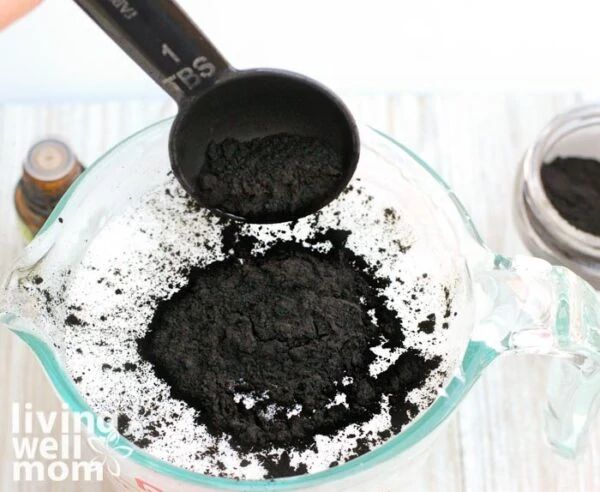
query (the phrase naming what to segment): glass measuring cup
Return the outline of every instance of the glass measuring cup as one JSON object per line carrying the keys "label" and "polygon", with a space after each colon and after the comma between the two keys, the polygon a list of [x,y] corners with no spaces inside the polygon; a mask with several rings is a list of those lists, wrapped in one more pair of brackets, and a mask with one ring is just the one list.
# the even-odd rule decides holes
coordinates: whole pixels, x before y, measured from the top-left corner
{"label": "glass measuring cup", "polygon": [[[500,355],[520,352],[556,357],[555,372],[548,388],[547,431],[550,443],[563,455],[574,456],[583,449],[587,429],[597,409],[600,384],[600,307],[595,290],[568,270],[531,258],[503,258],[485,248],[462,205],[436,174],[412,152],[383,134],[361,126],[362,156],[354,179],[367,183],[370,190],[405,215],[412,244],[407,260],[430,266],[430,272],[444,281],[452,281],[455,315],[441,336],[452,368],[438,398],[399,434],[385,444],[349,462],[315,474],[273,480],[239,481],[192,473],[155,458],[122,437],[111,437],[110,431],[96,426],[91,431],[101,444],[101,452],[112,457],[104,475],[113,479],[122,490],[336,490],[395,489],[424,458],[442,427],[487,365]],[[74,385],[67,369],[67,355],[64,351],[65,324],[60,311],[47,311],[44,297],[35,290],[36,278],[43,277],[54,291],[67,291],[84,256],[94,247],[95,240],[132,204],[139,202],[146,194],[171,180],[166,146],[171,120],[163,121],[133,136],[102,157],[69,191],[45,226],[1,283],[0,322],[31,346],[61,399],[76,413],[93,411]],[[128,237],[126,233],[117,239],[126,250]]]}

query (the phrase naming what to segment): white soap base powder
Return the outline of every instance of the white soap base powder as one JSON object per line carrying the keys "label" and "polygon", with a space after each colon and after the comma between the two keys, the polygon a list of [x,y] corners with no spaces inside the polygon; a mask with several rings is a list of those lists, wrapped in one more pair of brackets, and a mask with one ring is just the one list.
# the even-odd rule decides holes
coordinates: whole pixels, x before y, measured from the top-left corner
{"label": "white soap base powder", "polygon": [[[136,340],[144,336],[158,302],[171,296],[184,285],[189,267],[206,265],[224,258],[221,248],[222,226],[214,215],[195,209],[177,183],[173,180],[147,196],[143,203],[129,207],[105,226],[91,244],[78,268],[70,272],[67,291],[62,294],[62,306],[56,305],[57,313],[69,313],[64,342],[64,357],[69,371],[87,402],[99,415],[125,415],[128,420],[126,434],[153,456],[193,472],[243,479],[263,479],[266,472],[257,453],[240,453],[229,444],[228,436],[214,437],[197,420],[197,410],[171,397],[169,386],[155,375],[153,366],[139,357]],[[401,218],[402,211],[392,211],[373,197],[355,181],[355,185],[320,212],[318,227],[351,230],[346,246],[378,268],[378,276],[392,279],[382,293],[389,299],[388,307],[402,318],[406,338],[403,345],[421,350],[426,357],[441,356],[442,362],[423,387],[411,392],[407,398],[422,410],[432,403],[456,362],[444,349],[448,330],[442,328],[442,322],[451,323],[448,304],[454,281],[449,272],[436,272],[427,256],[421,253],[428,249],[413,234],[409,223]],[[382,443],[378,434],[389,429],[391,424],[388,401],[384,396],[380,413],[365,423],[349,425],[333,436],[316,436],[314,447],[289,452],[291,467],[303,465],[310,474],[353,458],[360,442],[372,448]],[[243,225],[243,230],[261,239],[264,250],[277,240],[293,239],[304,241],[314,233],[314,217],[298,220],[292,229],[289,225]],[[379,346],[372,349],[378,357],[369,370],[374,377],[382,372],[400,356],[400,348],[393,351]],[[432,334],[424,333],[418,326],[432,312],[438,321]],[[248,407],[265,395],[236,394],[232,397]],[[340,390],[332,404],[345,402],[343,387],[352,381],[346,378],[339,382]],[[279,456],[284,449],[271,449],[270,457]],[[289,415],[302,409],[294,408]]]}

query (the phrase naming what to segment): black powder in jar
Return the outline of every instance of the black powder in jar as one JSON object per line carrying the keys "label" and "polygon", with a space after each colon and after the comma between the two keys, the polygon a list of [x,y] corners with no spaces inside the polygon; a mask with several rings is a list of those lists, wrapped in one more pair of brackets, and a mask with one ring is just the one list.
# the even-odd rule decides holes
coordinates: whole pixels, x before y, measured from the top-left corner
{"label": "black powder in jar", "polygon": [[542,181],[547,197],[560,215],[573,226],[581,231],[600,236],[600,162],[593,159],[574,157],[558,157],[551,162],[542,165],[541,170]]}

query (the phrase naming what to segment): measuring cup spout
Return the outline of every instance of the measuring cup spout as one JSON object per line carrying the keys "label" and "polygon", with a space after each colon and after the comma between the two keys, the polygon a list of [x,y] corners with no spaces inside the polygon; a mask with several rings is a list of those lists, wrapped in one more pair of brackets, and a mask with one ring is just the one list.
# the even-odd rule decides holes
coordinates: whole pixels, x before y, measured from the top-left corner
{"label": "measuring cup spout", "polygon": [[9,312],[9,308],[4,301],[0,295],[0,329],[4,328],[8,329],[9,322],[12,318],[13,314]]}
{"label": "measuring cup spout", "polygon": [[588,431],[600,407],[600,300],[596,291],[586,282],[564,267],[555,267],[544,261],[527,257],[505,258],[496,255],[493,264],[474,275],[477,322],[473,338],[483,340],[501,353],[526,353],[552,357],[551,375],[546,389],[547,399],[545,413],[547,438],[556,451],[568,458],[578,457],[585,448]]}
{"label": "measuring cup spout", "polygon": [[4,290],[0,290],[0,329],[5,328],[17,332],[23,332],[35,334],[37,336],[41,334],[41,330],[36,321],[38,314],[30,301],[24,293],[18,291]]}
{"label": "measuring cup spout", "polygon": [[5,286],[9,283],[4,279],[0,278],[0,329],[10,329],[14,324],[18,317],[15,313],[16,311],[15,300],[12,295],[10,290]]}

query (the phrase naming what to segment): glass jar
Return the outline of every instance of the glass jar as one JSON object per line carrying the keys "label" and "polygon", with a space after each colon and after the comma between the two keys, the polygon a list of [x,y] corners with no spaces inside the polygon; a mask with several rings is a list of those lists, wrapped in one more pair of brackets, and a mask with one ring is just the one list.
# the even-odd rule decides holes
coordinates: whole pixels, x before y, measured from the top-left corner
{"label": "glass jar", "polygon": [[576,228],[563,218],[553,206],[546,193],[541,176],[541,166],[551,162],[558,156],[588,158],[600,161],[600,103],[576,107],[555,117],[541,132],[525,154],[516,180],[515,199],[515,217],[519,233],[528,250],[536,256],[544,258],[553,264],[566,266],[590,282],[596,289],[600,288],[600,237],[585,232]]}

